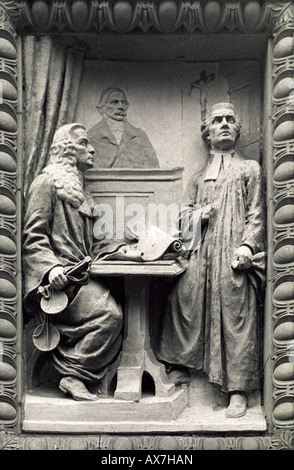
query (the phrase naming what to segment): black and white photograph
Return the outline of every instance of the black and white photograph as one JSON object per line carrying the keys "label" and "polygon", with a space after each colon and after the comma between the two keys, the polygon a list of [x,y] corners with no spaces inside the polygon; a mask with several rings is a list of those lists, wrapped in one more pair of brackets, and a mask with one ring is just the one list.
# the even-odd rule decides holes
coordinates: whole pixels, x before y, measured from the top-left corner
{"label": "black and white photograph", "polygon": [[139,467],[143,465],[197,465],[197,451],[230,458],[237,449],[246,457],[250,451],[294,450],[294,3],[284,0],[0,0],[0,451],[46,451],[53,460],[59,451],[91,451],[91,465]]}

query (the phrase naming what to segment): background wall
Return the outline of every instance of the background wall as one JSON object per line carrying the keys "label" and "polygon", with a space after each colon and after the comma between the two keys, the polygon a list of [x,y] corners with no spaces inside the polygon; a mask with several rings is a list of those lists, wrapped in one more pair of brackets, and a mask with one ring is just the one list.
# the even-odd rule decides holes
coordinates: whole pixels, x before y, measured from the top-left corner
{"label": "background wall", "polygon": [[245,156],[259,160],[259,146],[261,111],[260,64],[256,61],[250,61],[186,63],[174,61],[165,62],[100,61],[93,60],[85,62],[82,81],[75,120],[84,124],[88,129],[102,119],[96,108],[102,91],[109,86],[120,87],[125,91],[130,105],[127,120],[146,131],[156,151],[162,168],[184,167],[183,181],[184,186],[193,168],[201,167],[205,160],[207,152],[200,133],[201,117],[200,88],[191,88],[191,83],[200,80],[200,74],[205,71],[206,77],[213,73],[213,77],[202,89],[206,95],[208,107],[219,101],[231,101],[236,104],[242,119],[243,131],[241,145]]}

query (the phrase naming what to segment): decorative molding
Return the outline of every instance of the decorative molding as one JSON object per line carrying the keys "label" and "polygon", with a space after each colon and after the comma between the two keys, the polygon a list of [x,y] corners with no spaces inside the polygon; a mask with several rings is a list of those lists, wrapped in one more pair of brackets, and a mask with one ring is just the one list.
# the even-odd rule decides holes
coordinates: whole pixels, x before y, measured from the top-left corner
{"label": "decorative molding", "polygon": [[275,27],[279,27],[288,22],[293,20],[294,18],[294,7],[293,2],[285,1],[271,1],[271,7],[273,14],[274,18],[276,18]]}
{"label": "decorative molding", "polygon": [[204,436],[190,435],[192,436],[144,435],[133,436],[125,435],[57,435],[21,436],[11,433],[0,433],[0,450],[89,450],[112,451],[128,450],[131,451],[168,451],[166,450],[191,452],[201,450],[294,450],[294,436],[292,432],[288,430],[284,431],[280,430],[272,436],[250,436],[242,437]]}
{"label": "decorative molding", "polygon": [[16,228],[16,221],[17,217],[16,210],[16,185],[17,165],[16,161],[17,143],[17,112],[16,108],[17,100],[17,56],[16,35],[9,16],[6,10],[0,5],[0,115],[0,357],[0,426],[8,430],[13,430],[17,423],[17,403],[16,394],[17,372],[16,362],[17,312],[17,285],[16,276],[17,272],[16,259],[17,255]]}
{"label": "decorative molding", "polygon": [[15,0],[1,0],[2,14],[3,15],[5,11],[5,14],[9,16],[9,21],[17,21],[19,14],[19,2]]}
{"label": "decorative molding", "polygon": [[280,15],[280,21],[285,21],[291,14],[291,2],[259,1],[243,1],[233,0],[229,1],[179,0],[139,0],[135,2],[128,0],[94,0],[90,2],[85,0],[21,0],[17,1],[9,0],[4,2],[11,13],[18,32],[29,30],[47,32],[65,31],[84,32],[96,31],[100,32],[108,30],[120,33],[128,33],[134,31],[140,31],[144,33],[153,30],[163,33],[173,33],[177,31],[182,31],[188,33],[212,33],[227,32],[251,33],[270,32],[276,17]]}
{"label": "decorative molding", "polygon": [[294,67],[294,7],[293,3],[285,9],[285,3],[277,2],[276,8],[281,10],[274,33],[273,52],[273,103],[274,107],[273,126],[274,167],[273,172],[274,200],[274,221],[273,260],[274,275],[273,294],[273,311],[274,329],[273,333],[274,355],[273,381],[274,387],[273,398],[274,402],[273,411],[273,421],[276,429],[294,429],[294,164]]}

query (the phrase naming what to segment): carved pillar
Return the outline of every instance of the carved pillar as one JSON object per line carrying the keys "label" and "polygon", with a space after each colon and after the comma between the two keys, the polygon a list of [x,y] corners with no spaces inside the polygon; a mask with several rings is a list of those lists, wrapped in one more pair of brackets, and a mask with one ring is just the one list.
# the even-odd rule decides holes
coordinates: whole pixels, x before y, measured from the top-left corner
{"label": "carved pillar", "polygon": [[288,9],[282,9],[274,31],[273,56],[273,103],[274,107],[273,122],[273,142],[274,152],[273,175],[273,199],[274,203],[273,218],[274,229],[273,250],[273,309],[273,332],[274,354],[273,382],[274,386],[273,399],[273,422],[276,429],[288,429],[294,427],[294,49],[294,4],[288,4]]}
{"label": "carved pillar", "polygon": [[16,34],[7,10],[1,1],[0,10],[0,427],[6,431],[15,431],[18,413],[17,398],[17,296],[18,292],[17,277],[17,172],[17,108],[17,53]]}

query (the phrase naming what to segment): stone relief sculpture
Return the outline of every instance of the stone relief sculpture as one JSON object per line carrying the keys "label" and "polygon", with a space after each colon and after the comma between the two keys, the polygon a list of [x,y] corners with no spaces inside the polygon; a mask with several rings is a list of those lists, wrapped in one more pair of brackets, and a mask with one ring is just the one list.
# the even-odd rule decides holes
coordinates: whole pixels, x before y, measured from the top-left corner
{"label": "stone relief sculpture", "polygon": [[[50,152],[49,163],[40,175],[36,177],[30,188],[27,203],[24,226],[24,244],[23,249],[25,301],[26,309],[34,315],[37,327],[34,334],[35,343],[42,351],[47,350],[50,357],[50,362],[60,377],[59,388],[77,400],[97,400],[97,386],[105,375],[110,364],[116,359],[121,347],[122,312],[119,304],[112,295],[107,285],[90,277],[86,268],[76,277],[66,276],[66,270],[82,263],[90,257],[94,257],[95,249],[93,245],[93,203],[84,186],[84,174],[87,169],[92,168],[94,160],[94,150],[90,143],[84,127],[79,124],[71,124],[60,127],[55,134]],[[57,304],[61,304],[61,308],[56,310],[53,301],[47,305],[52,314],[44,313],[40,308],[40,288],[52,290],[57,296]]]}
{"label": "stone relief sculpture", "polygon": [[125,93],[120,88],[108,88],[102,92],[100,101],[97,107],[102,116],[102,120],[89,129],[88,134],[96,153],[96,158],[94,168],[155,168],[160,166],[154,149],[148,137],[145,132],[129,123],[127,119],[127,113],[129,106]]}
{"label": "stone relief sculpture", "polygon": [[234,107],[229,103],[218,103],[211,108],[203,122],[202,135],[210,150],[210,158],[206,168],[192,176],[188,184],[183,203],[187,210],[181,219],[182,231],[184,225],[191,222],[196,204],[201,206],[201,243],[194,246],[187,260],[188,266],[169,295],[167,303],[158,358],[165,363],[170,379],[177,383],[189,383],[189,370],[205,371],[210,382],[217,385],[230,398],[226,417],[236,418],[246,414],[248,392],[259,389],[259,367],[260,339],[258,335],[258,295],[260,291],[264,267],[264,217],[262,199],[263,195],[261,169],[255,160],[246,160],[236,152],[235,146],[240,134],[241,123]]}
{"label": "stone relief sculpture", "polygon": [[[258,46],[264,36],[270,40],[262,47],[262,54],[268,56],[264,74],[267,84],[265,104],[269,112],[265,114],[265,120],[269,123],[263,135],[268,151],[264,153],[268,171],[268,240],[272,247],[269,251],[268,269],[269,301],[265,313],[269,326],[265,330],[265,364],[264,403],[267,414],[267,432],[260,434],[229,433],[225,434],[181,433],[177,435],[155,434],[103,435],[64,435],[52,433],[46,435],[22,433],[22,416],[23,396],[21,392],[23,381],[17,362],[21,357],[21,310],[10,290],[4,289],[1,294],[3,308],[1,322],[1,338],[3,350],[3,361],[1,365],[1,449],[16,450],[40,449],[44,450],[69,449],[109,450],[114,448],[155,449],[171,448],[171,441],[174,449],[212,450],[293,450],[293,398],[292,394],[293,376],[293,317],[293,277],[290,270],[293,265],[292,247],[293,243],[292,232],[293,216],[289,191],[293,185],[293,171],[288,170],[291,163],[292,115],[289,111],[289,69],[293,55],[293,2],[272,1],[238,2],[214,2],[214,6],[201,2],[163,2],[159,5],[139,0],[132,5],[113,2],[84,2],[73,0],[71,10],[67,3],[54,0],[50,2],[41,1],[27,2],[4,1],[1,5],[1,29],[5,46],[1,52],[4,72],[17,90],[17,67],[21,55],[10,56],[16,49],[16,40],[22,39],[23,34],[44,35],[44,23],[48,35],[57,31],[67,31],[63,36],[73,42],[82,29],[86,35],[95,36],[96,32],[115,31],[118,38],[117,43],[139,29],[146,37],[151,32],[150,50],[154,44],[153,39],[154,32],[167,33],[172,36],[183,30],[192,36],[199,31],[208,42],[215,40],[223,51],[221,33],[226,29],[229,35],[234,33],[234,41],[258,35]],[[2,184],[2,207],[6,207],[6,193],[15,205],[15,214],[2,215],[4,230],[8,240],[13,242],[18,230],[17,222],[21,217],[21,203],[17,198],[19,193],[16,181],[22,162],[16,159],[17,136],[22,136],[21,120],[17,120],[18,134],[6,131],[6,112],[1,114],[1,137],[8,155],[14,158],[17,171],[5,168]],[[3,244],[1,262],[2,274],[12,280],[12,287],[17,286],[15,279],[19,270],[15,257],[8,258]],[[11,365],[15,374],[9,381],[3,373],[3,366]],[[198,43],[197,35],[189,51],[189,59],[198,60],[198,50],[194,51],[193,44]],[[4,94],[4,104],[9,106],[10,112],[16,108],[16,102]],[[225,57],[233,55],[228,46]],[[8,55],[5,40],[11,48]],[[22,246],[16,235],[16,245]],[[7,162],[1,154],[1,162]]]}

